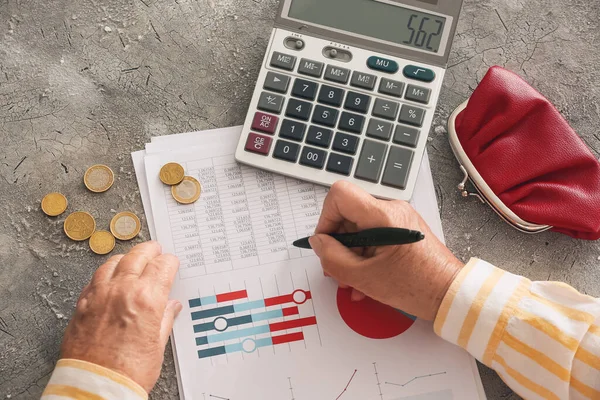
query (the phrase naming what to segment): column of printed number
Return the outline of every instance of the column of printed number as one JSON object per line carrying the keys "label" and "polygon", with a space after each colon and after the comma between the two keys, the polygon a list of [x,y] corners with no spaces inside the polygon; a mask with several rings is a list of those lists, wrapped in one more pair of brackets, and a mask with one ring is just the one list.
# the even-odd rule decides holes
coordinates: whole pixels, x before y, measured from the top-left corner
{"label": "column of printed number", "polygon": [[293,206],[290,200],[290,196],[287,183],[287,178],[281,175],[275,175],[275,184],[280,213],[284,229],[286,246],[287,246],[290,258],[298,258],[302,256],[300,250],[291,244],[296,240],[301,238],[296,228],[293,212]]}
{"label": "column of printed number", "polygon": [[202,275],[206,274],[204,255],[202,251],[195,209],[193,205],[183,205],[176,202],[172,196],[170,187],[165,187],[164,189],[173,241],[175,254],[180,258],[180,274],[182,278],[193,276]]}
{"label": "column of printed number", "polygon": [[246,190],[243,179],[241,166],[235,162],[231,156],[226,157],[212,158],[217,166],[217,177],[219,194],[221,199],[227,232],[229,250],[231,255],[232,263],[234,269],[248,267],[258,265],[258,256],[254,237],[252,229],[251,217],[246,196]]}
{"label": "column of printed number", "polygon": [[[227,254],[223,254],[222,248],[227,239],[223,212],[217,185],[217,179],[215,167],[211,165],[199,168],[199,180],[202,186],[202,193],[200,199],[195,203],[197,210],[199,229],[201,233],[201,241],[206,265],[207,273],[213,273],[222,270],[222,264],[230,261]],[[227,269],[232,269],[230,264]]]}
{"label": "column of printed number", "polygon": [[252,223],[253,231],[255,237],[258,255],[261,264],[289,259],[285,238],[284,228],[277,195],[274,174],[257,169],[243,167],[243,175]]}
{"label": "column of printed number", "polygon": [[[315,185],[297,180],[286,178],[291,201],[293,205],[293,210],[294,220],[299,237],[312,236],[317,224],[320,213],[320,208],[317,200],[317,196],[315,190]],[[314,255],[313,251],[301,250],[302,256],[307,256]]]}

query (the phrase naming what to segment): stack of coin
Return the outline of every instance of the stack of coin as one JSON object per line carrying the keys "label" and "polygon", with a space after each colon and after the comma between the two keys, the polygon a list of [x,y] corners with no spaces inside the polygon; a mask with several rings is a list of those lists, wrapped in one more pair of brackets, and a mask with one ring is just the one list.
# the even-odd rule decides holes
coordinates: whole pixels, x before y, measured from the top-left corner
{"label": "stack of coin", "polygon": [[[110,224],[110,231],[96,230],[96,221],[90,213],[77,210],[66,217],[63,228],[66,235],[74,241],[84,241],[89,239],[89,247],[95,254],[104,255],[109,253],[114,249],[116,242],[115,238],[122,240],[131,240],[139,234],[141,227],[140,219],[132,212],[121,212],[113,217]],[[106,165],[93,165],[84,173],[84,184],[91,192],[98,193],[106,192],[114,184],[114,172]],[[46,215],[54,217],[64,213],[69,205],[65,196],[59,193],[49,193],[42,199],[41,206],[42,210]],[[181,168],[181,178],[178,183],[183,180],[183,168]],[[171,174],[166,178],[173,179]]]}
{"label": "stack of coin", "polygon": [[189,176],[185,176],[184,168],[180,164],[174,163],[167,163],[161,169],[159,175],[160,180],[165,184],[171,186],[171,193],[174,199],[181,204],[191,204],[197,201],[201,194],[201,185],[196,178]]}

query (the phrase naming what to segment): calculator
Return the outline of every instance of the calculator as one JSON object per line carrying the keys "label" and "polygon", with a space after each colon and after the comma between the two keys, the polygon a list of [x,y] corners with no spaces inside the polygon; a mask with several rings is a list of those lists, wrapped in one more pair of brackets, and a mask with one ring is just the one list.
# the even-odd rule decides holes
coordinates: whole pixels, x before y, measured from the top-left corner
{"label": "calculator", "polygon": [[235,154],[236,159],[241,163],[311,182],[328,186],[339,180],[351,181],[378,198],[409,200],[412,196],[438,100],[452,43],[463,0],[281,0],[278,14]]}

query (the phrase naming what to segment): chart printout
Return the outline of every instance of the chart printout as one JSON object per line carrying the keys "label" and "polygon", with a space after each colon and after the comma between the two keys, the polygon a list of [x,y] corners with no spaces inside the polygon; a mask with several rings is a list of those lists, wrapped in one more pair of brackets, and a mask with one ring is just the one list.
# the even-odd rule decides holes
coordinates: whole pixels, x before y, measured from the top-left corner
{"label": "chart printout", "polygon": [[[184,307],[175,323],[174,336],[184,400],[207,400],[451,400],[480,398],[478,387],[479,378],[472,358],[464,351],[443,341],[433,333],[432,324],[372,301],[351,304],[347,291],[339,289],[334,281],[324,276],[318,260],[311,250],[291,248],[292,241],[313,233],[327,192],[326,188],[241,165],[235,162],[233,155],[237,137],[224,135],[224,141],[198,149],[146,155],[145,164],[157,238],[165,251],[179,256],[181,267],[170,297],[180,300]],[[202,195],[195,204],[179,205],[158,178],[160,166],[175,160],[202,183]]]}

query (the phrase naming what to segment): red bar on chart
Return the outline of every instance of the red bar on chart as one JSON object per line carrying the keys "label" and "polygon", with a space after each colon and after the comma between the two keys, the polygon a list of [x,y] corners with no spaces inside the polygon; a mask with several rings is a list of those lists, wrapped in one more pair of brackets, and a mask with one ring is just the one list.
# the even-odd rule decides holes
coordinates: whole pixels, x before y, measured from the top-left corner
{"label": "red bar on chart", "polygon": [[216,295],[217,302],[223,302],[230,301],[247,298],[247,291],[245,290],[241,290],[239,291],[232,292],[226,293],[224,293]]}
{"label": "red bar on chart", "polygon": [[304,337],[302,332],[298,332],[296,333],[288,334],[284,335],[272,336],[271,340],[273,345],[287,343],[291,342],[304,340]]}
{"label": "red bar on chart", "polygon": [[297,328],[305,326],[313,325],[317,325],[316,317],[312,316],[313,317],[308,317],[281,322],[269,324],[269,328],[271,332],[289,329]]}
{"label": "red bar on chart", "polygon": [[292,306],[294,307],[283,308],[282,311],[283,316],[285,316],[298,315],[299,313],[298,307],[296,306]]}

